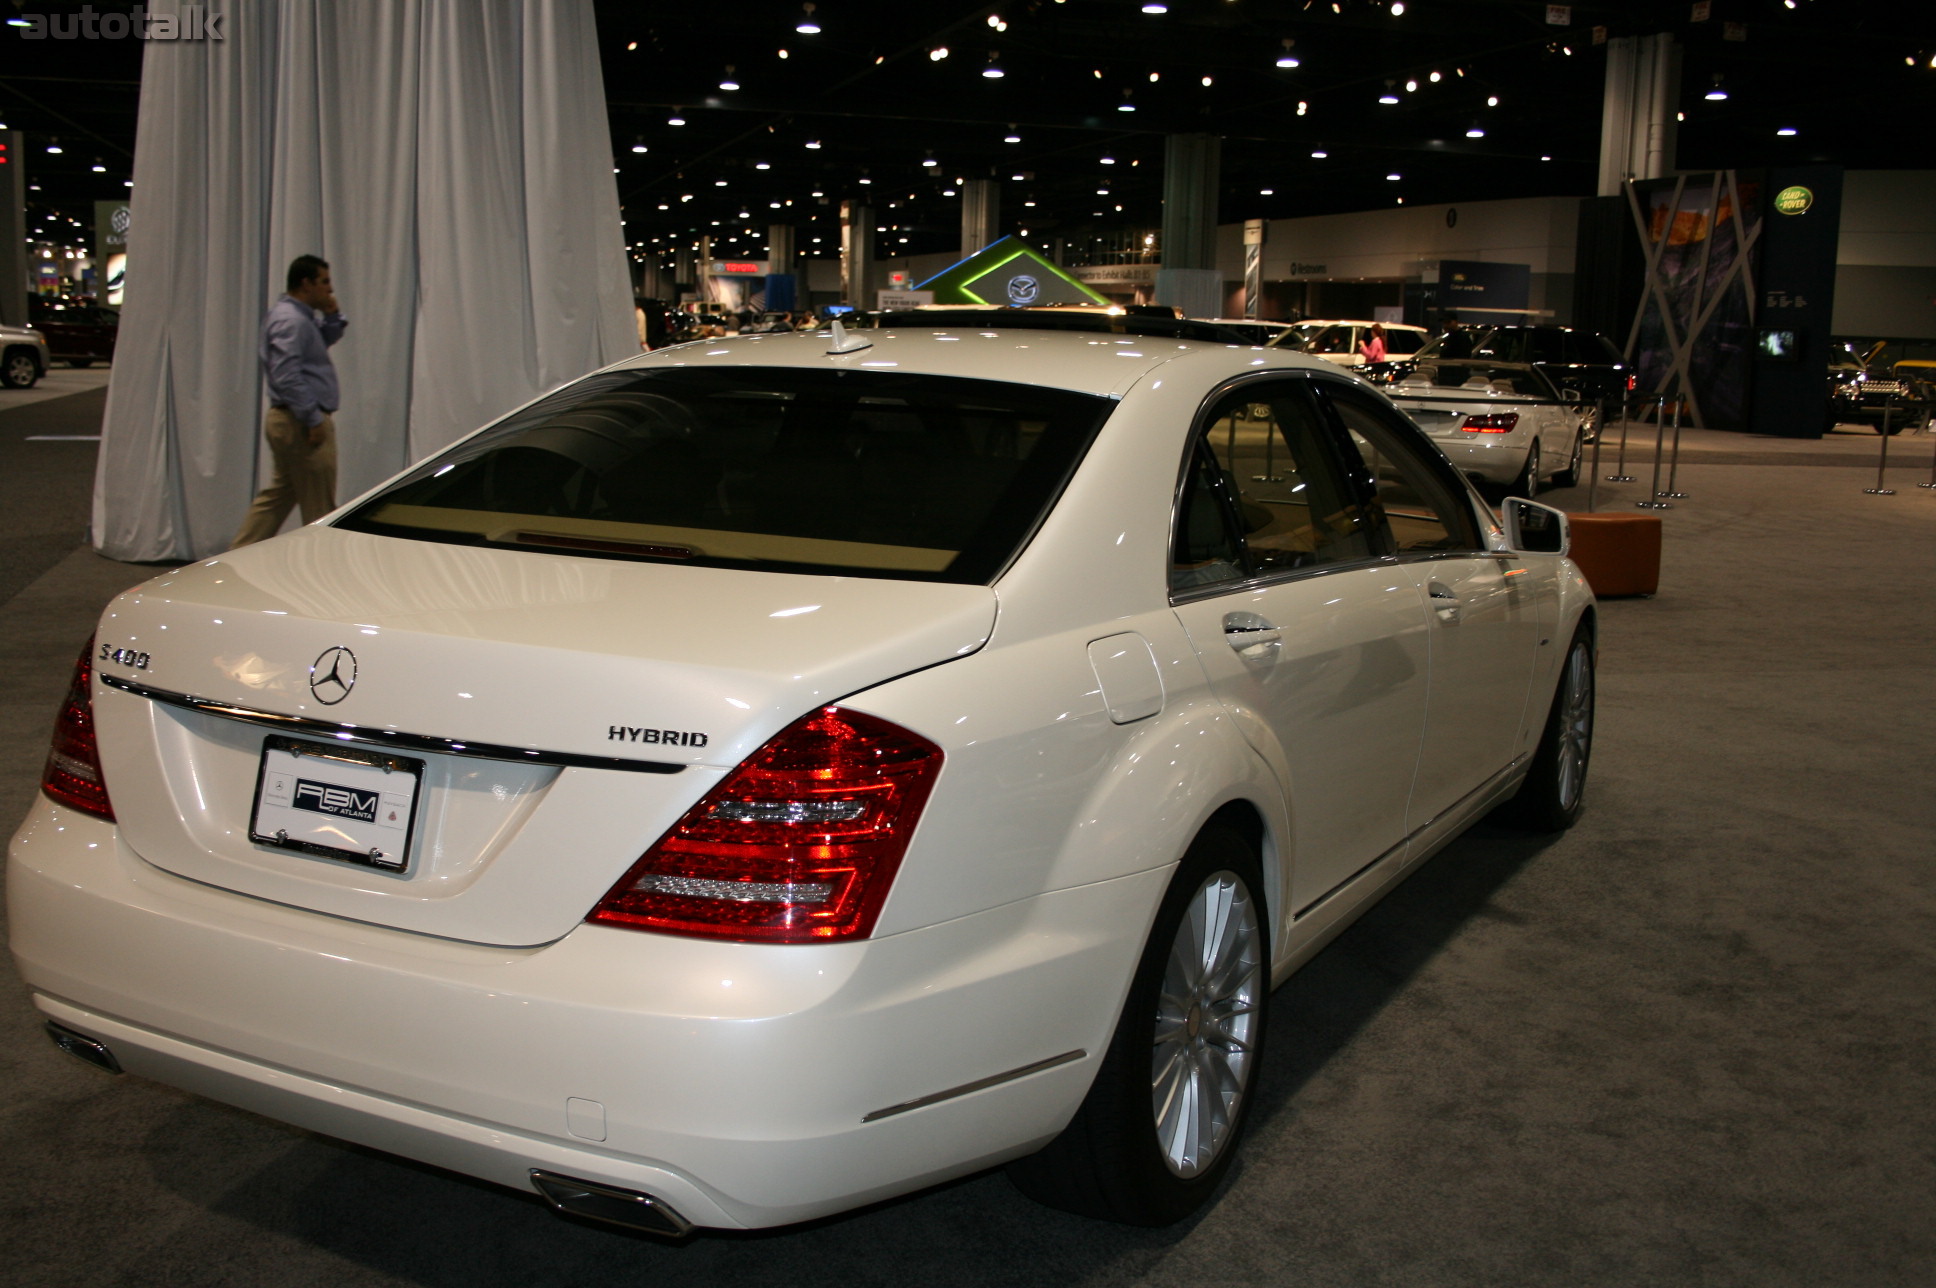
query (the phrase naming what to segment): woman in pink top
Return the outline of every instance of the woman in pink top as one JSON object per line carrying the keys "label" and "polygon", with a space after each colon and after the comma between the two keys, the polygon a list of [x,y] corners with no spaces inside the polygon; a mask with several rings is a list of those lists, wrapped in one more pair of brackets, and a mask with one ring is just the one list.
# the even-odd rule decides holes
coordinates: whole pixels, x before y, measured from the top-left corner
{"label": "woman in pink top", "polygon": [[1367,364],[1380,363],[1386,360],[1387,353],[1382,324],[1374,323],[1371,328],[1367,339],[1359,345],[1359,349]]}

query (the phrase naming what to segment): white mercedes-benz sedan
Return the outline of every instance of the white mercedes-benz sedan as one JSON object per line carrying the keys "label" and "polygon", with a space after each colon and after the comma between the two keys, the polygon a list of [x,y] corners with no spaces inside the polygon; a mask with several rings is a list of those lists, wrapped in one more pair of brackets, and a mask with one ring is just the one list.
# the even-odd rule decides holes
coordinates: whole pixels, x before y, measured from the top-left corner
{"label": "white mercedes-benz sedan", "polygon": [[1430,359],[1422,361],[1384,390],[1461,470],[1481,486],[1530,498],[1546,483],[1569,488],[1581,479],[1588,410],[1576,392],[1558,390],[1541,370],[1533,366],[1480,359]]}
{"label": "white mercedes-benz sedan", "polygon": [[1134,1224],[1174,1222],[1213,1193],[1238,1144],[1265,1048],[1270,991],[1411,869],[1497,805],[1536,829],[1567,827],[1579,813],[1592,732],[1595,610],[1556,510],[1513,500],[1501,520],[1390,401],[1335,365],[1285,350],[966,325],[705,340],[628,359],[517,410],[311,527],[156,577],[107,606],[59,717],[41,797],[9,848],[11,950],[55,1041],[77,1056],[336,1136],[542,1195],[562,1210],[665,1233],[798,1222],[1000,1164],[1043,1201]]}

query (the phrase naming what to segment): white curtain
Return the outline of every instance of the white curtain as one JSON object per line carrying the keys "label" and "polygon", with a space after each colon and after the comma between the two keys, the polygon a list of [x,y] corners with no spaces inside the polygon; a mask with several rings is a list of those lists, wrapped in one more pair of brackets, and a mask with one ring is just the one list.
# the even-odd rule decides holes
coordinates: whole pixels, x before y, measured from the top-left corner
{"label": "white curtain", "polygon": [[[340,379],[338,500],[346,500],[515,405],[580,374],[638,351],[590,0],[212,0],[210,11],[227,11],[223,41],[150,42],[146,47],[131,208],[127,287],[95,487],[92,541],[103,554],[128,561],[200,558],[224,550],[271,465],[260,432],[265,401],[256,355],[260,319],[282,290],[287,263],[304,252],[326,258],[350,329],[331,353]],[[153,0],[150,13],[179,11],[179,0]]]}

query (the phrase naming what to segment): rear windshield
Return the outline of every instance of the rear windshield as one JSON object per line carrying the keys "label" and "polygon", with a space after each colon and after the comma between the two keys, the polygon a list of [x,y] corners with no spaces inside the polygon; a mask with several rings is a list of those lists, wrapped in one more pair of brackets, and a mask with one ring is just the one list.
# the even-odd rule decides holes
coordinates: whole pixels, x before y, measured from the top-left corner
{"label": "rear windshield", "polygon": [[970,583],[991,582],[1029,539],[1115,403],[1092,395],[987,381],[896,373],[757,368],[631,370],[590,376],[432,458],[337,523],[352,530],[423,540],[712,566]]}

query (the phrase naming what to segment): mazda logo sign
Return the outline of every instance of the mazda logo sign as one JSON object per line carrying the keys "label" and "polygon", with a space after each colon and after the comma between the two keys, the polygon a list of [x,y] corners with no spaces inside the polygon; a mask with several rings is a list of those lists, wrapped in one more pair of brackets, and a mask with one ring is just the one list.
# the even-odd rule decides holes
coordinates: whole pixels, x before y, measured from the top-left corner
{"label": "mazda logo sign", "polygon": [[318,701],[326,705],[334,705],[346,699],[355,683],[357,675],[357,661],[354,654],[345,646],[336,646],[324,651],[311,666],[309,676],[309,687]]}

